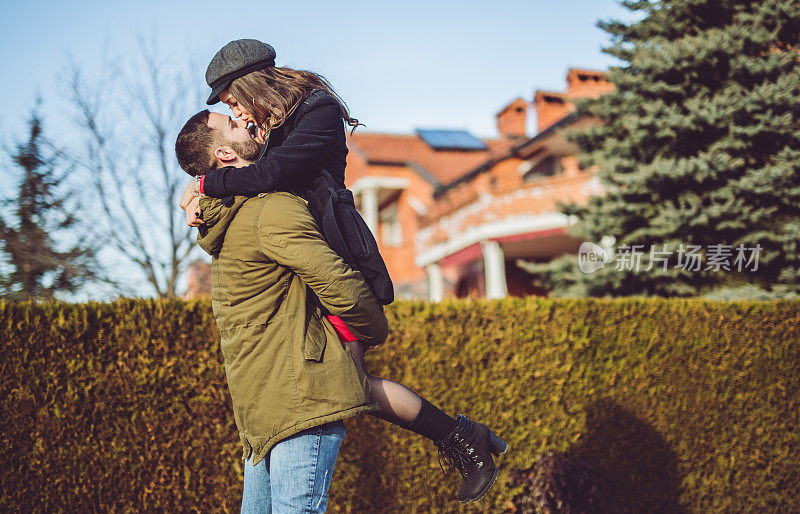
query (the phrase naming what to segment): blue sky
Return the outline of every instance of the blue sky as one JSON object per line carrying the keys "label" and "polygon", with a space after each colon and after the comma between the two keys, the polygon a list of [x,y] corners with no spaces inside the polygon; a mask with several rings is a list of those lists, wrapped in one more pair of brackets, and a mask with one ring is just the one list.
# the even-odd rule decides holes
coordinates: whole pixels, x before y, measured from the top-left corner
{"label": "blue sky", "polygon": [[632,17],[616,0],[518,1],[481,2],[469,1],[306,1],[302,3],[265,1],[251,2],[163,1],[112,2],[91,1],[5,1],[0,19],[0,45],[4,58],[0,73],[0,89],[6,105],[0,120],[0,134],[4,139],[16,133],[38,93],[44,98],[44,113],[53,113],[47,124],[60,126],[64,110],[59,99],[63,93],[57,77],[69,54],[89,75],[96,70],[105,46],[122,56],[135,51],[137,33],[157,38],[165,59],[176,64],[191,58],[199,63],[197,81],[204,86],[203,71],[214,52],[230,40],[249,37],[269,42],[277,49],[277,64],[310,69],[326,76],[369,131],[410,132],[416,127],[464,127],[483,137],[495,136],[494,114],[517,95],[530,100],[535,89],[564,89],[566,71],[570,66],[603,69],[617,62],[601,51],[609,37],[594,25],[598,19]]}

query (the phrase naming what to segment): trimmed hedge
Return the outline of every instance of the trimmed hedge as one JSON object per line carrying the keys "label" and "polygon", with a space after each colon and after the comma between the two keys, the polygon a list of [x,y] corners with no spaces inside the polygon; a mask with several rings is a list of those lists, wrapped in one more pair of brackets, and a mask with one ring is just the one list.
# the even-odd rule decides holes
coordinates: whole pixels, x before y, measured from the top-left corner
{"label": "trimmed hedge", "polygon": [[[494,301],[398,302],[387,309],[392,331],[388,343],[366,355],[370,371],[412,387],[445,410],[485,422],[510,444],[510,451],[497,460],[502,472],[495,488],[479,503],[462,508],[453,497],[460,478],[456,472],[443,477],[431,442],[367,415],[350,420],[331,489],[330,512],[500,512],[514,509],[511,499],[523,493],[523,485],[509,480],[509,470],[530,467],[538,454],[551,449],[590,462],[616,512],[798,512],[800,503],[800,301],[722,302],[681,299],[527,299]],[[209,301],[120,300],[109,304],[0,303],[0,400],[3,406],[0,421],[0,509],[4,512],[148,511],[171,512],[239,512],[243,464]]]}

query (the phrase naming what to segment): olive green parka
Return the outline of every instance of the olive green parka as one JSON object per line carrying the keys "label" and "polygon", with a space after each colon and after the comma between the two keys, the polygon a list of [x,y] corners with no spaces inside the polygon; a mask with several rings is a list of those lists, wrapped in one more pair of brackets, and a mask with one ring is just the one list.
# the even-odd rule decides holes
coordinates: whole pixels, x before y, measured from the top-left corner
{"label": "olive green parka", "polygon": [[261,461],[276,443],[304,429],[378,409],[372,399],[368,381],[314,299],[314,294],[329,313],[339,316],[362,343],[376,346],[384,341],[388,332],[387,320],[380,305],[359,273],[353,270],[326,244],[303,199],[288,193],[276,192],[249,198],[236,196],[230,208],[215,198],[201,197],[200,207],[205,225],[201,226],[197,243],[212,256],[212,308],[220,333],[227,379],[232,399],[235,420],[243,447],[242,460],[252,455],[254,465]]}

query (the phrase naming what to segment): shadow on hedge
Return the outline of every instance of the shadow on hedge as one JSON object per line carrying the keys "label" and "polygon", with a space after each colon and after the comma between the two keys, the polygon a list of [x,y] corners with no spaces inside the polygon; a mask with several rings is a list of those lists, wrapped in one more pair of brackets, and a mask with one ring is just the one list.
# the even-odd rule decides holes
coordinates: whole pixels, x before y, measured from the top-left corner
{"label": "shadow on hedge", "polygon": [[547,512],[567,514],[574,513],[655,513],[688,514],[687,508],[680,503],[680,490],[682,479],[678,469],[679,460],[667,441],[647,422],[638,417],[611,398],[602,398],[592,402],[586,409],[586,431],[580,441],[562,454],[551,452],[538,456],[536,462],[526,470],[512,472],[512,481],[525,484],[524,491],[512,500],[517,513]]}

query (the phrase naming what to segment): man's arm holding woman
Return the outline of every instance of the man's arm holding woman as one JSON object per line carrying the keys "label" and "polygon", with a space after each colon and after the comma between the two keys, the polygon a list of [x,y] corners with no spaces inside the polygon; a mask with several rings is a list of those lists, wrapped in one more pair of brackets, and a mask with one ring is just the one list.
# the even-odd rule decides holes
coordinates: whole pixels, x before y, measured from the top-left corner
{"label": "man's arm holding woman", "polygon": [[357,339],[368,346],[382,343],[388,335],[388,323],[381,306],[359,272],[353,270],[329,246],[321,234],[314,219],[302,199],[287,193],[276,193],[268,197],[259,217],[258,226],[258,242],[263,253],[269,258],[291,269],[312,289],[326,309],[332,314],[338,316]]}

